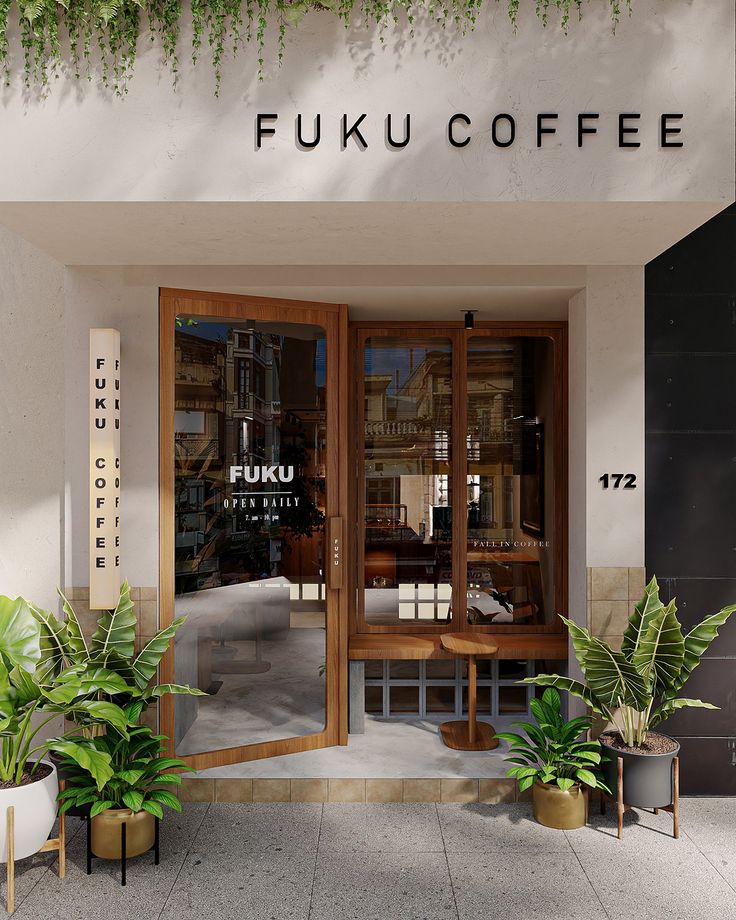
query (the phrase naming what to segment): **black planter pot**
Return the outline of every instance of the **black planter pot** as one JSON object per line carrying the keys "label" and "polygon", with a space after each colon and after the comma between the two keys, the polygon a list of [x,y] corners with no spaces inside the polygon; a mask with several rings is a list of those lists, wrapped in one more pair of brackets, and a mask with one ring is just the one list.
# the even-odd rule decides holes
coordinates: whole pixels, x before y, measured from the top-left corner
{"label": "black planter pot", "polygon": [[[68,817],[88,818],[91,809],[91,805],[85,805],[83,806],[72,806],[66,813]],[[49,758],[53,763],[57,770],[59,782],[68,780],[68,776],[60,765],[62,759],[53,752],[50,751]]]}
{"label": "black planter pot", "polygon": [[659,754],[643,754],[619,750],[609,745],[601,738],[600,740],[604,755],[609,759],[602,764],[602,771],[607,785],[615,797],[618,779],[618,757],[623,758],[623,796],[624,804],[642,808],[662,808],[673,803],[674,795],[674,759],[679,753],[680,745],[672,739],[677,748],[670,752]]}

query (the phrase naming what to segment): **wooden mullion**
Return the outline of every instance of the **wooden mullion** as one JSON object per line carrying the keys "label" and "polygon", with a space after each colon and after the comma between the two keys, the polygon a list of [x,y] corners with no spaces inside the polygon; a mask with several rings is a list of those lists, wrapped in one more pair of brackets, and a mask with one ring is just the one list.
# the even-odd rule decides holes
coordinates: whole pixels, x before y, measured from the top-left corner
{"label": "wooden mullion", "polygon": [[452,401],[453,405],[451,470],[452,480],[452,630],[467,630],[467,520],[466,503],[468,458],[467,460],[467,334],[464,330],[454,332],[452,336]]}

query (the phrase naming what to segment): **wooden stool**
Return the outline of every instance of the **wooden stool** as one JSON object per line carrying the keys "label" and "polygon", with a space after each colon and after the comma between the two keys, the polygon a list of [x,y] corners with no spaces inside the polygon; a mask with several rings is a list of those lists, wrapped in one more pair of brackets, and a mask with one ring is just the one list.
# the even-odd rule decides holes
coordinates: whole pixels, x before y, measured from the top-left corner
{"label": "wooden stool", "polygon": [[495,737],[495,729],[487,723],[477,721],[476,714],[477,684],[476,656],[494,656],[498,651],[498,646],[492,635],[476,632],[460,632],[441,635],[441,645],[448,651],[457,656],[468,656],[468,719],[448,721],[440,725],[441,737],[446,746],[456,750],[467,751],[476,751],[491,750],[498,746],[499,742]]}
{"label": "wooden stool", "polygon": [[[15,884],[15,861],[14,857],[15,811],[14,806],[9,806],[6,811],[7,827],[7,890],[6,909],[8,914],[12,914],[14,910]],[[58,819],[58,836],[54,838],[49,838],[37,852],[40,853],[58,851],[58,873],[60,878],[65,878],[65,846],[66,842],[65,823],[65,815],[61,814]],[[64,789],[64,782],[60,781],[60,788]]]}
{"label": "wooden stool", "polygon": [[[675,756],[673,762],[673,802],[669,805],[652,809],[656,816],[661,810],[673,814],[673,837],[678,840],[680,836],[679,817],[679,757]],[[622,757],[617,757],[617,781],[616,798],[618,822],[617,837],[621,841],[623,833],[623,818],[626,811],[633,811],[636,807],[624,803],[623,794],[623,775],[624,763]],[[601,814],[606,814],[606,798],[607,794],[600,790],[600,806]]]}

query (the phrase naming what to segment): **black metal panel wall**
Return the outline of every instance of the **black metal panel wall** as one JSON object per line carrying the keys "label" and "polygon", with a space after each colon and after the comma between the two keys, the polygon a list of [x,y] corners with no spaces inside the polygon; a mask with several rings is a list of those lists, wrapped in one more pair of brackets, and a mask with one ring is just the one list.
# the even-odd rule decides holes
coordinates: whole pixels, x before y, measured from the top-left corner
{"label": "black metal panel wall", "polygon": [[[648,575],[657,574],[665,600],[676,596],[680,618],[686,628],[723,606],[736,603],[736,206],[732,206],[650,263],[646,271],[646,564]],[[688,682],[686,696],[709,700],[722,708],[715,712],[698,709],[684,709],[665,724],[663,729],[681,742],[684,792],[705,795],[736,795],[736,613]]]}

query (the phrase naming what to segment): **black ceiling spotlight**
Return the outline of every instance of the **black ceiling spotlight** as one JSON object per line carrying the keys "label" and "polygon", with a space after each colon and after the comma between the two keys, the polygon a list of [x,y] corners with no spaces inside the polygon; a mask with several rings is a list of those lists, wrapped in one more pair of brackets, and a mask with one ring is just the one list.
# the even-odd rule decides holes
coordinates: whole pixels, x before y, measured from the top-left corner
{"label": "black ceiling spotlight", "polygon": [[465,310],[464,313],[464,328],[467,330],[471,330],[475,328],[475,314],[479,311],[475,310]]}

